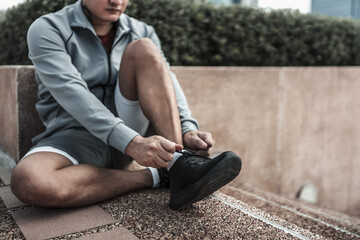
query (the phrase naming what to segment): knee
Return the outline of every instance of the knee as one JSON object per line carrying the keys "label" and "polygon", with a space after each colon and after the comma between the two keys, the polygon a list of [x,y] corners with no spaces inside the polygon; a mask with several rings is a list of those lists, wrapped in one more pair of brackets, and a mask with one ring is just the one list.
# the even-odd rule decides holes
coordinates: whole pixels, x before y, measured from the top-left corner
{"label": "knee", "polygon": [[25,200],[23,196],[26,196],[28,191],[27,187],[24,185],[28,185],[29,183],[28,178],[29,180],[28,172],[25,168],[21,166],[21,163],[15,167],[12,173],[11,180],[11,184],[10,184],[13,194],[18,197],[21,201],[25,202]]}
{"label": "knee", "polygon": [[36,167],[28,166],[23,166],[22,164],[18,164],[13,171],[11,181],[11,189],[14,195],[21,201],[27,204],[48,207],[54,207],[59,205],[65,198],[66,194],[58,187],[54,178],[46,174],[39,172]]}
{"label": "knee", "polygon": [[138,40],[134,41],[128,45],[125,51],[124,55],[126,54],[127,56],[133,60],[138,63],[144,62],[147,63],[151,62],[157,64],[155,63],[161,64],[163,63],[163,59],[159,50],[150,38],[143,38]]}

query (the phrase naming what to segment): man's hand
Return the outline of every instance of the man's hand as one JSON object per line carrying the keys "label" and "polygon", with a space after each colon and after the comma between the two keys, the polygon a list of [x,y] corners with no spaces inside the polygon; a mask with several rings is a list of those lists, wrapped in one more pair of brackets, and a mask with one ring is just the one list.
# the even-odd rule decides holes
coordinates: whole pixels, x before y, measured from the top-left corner
{"label": "man's hand", "polygon": [[183,146],[170,141],[160,136],[153,136],[145,138],[138,135],[129,143],[126,149],[126,153],[130,156],[139,164],[146,167],[155,167],[153,168],[167,167],[169,161],[171,161],[175,152],[183,149]]}
{"label": "man's hand", "polygon": [[215,144],[215,140],[212,137],[211,133],[198,131],[193,130],[188,132],[184,134],[183,139],[184,145],[185,147],[195,151],[199,154],[209,157],[211,153],[212,149]]}

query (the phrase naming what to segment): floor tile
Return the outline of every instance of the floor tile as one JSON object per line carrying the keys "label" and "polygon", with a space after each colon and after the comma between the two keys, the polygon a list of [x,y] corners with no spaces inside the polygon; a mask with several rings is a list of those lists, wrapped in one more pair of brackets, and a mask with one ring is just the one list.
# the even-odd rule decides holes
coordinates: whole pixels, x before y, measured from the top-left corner
{"label": "floor tile", "polygon": [[26,204],[21,202],[12,192],[10,187],[9,186],[5,186],[0,188],[0,196],[5,204],[7,208],[11,208],[23,206],[28,205]]}
{"label": "floor tile", "polygon": [[0,169],[0,177],[5,185],[10,185],[11,180],[11,176],[12,172],[13,169]]}
{"label": "floor tile", "polygon": [[63,209],[37,208],[21,209],[17,211],[11,212],[12,215],[23,234],[27,240],[36,239],[44,239],[81,231],[116,222],[113,218],[98,206],[89,206],[91,207],[77,208],[71,208]]}
{"label": "floor tile", "polygon": [[81,238],[79,239],[82,240],[115,240],[113,239],[121,240],[136,240],[138,239],[135,235],[125,228],[123,227],[121,227],[116,229],[107,231],[105,232],[97,233],[92,235],[88,235]]}

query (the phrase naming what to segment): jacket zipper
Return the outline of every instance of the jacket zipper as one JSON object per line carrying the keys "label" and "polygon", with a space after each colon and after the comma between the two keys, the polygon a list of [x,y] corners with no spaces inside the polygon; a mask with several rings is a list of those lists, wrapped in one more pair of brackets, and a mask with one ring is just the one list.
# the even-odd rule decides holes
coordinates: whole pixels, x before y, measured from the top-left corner
{"label": "jacket zipper", "polygon": [[101,43],[101,40],[100,43],[102,46],[107,56],[108,73],[108,79],[106,84],[102,86],[104,95],[103,93],[102,103],[104,103],[106,98],[106,85],[108,84],[111,79],[112,72],[111,69],[111,50],[110,53],[107,53],[105,46]]}
{"label": "jacket zipper", "polygon": [[108,61],[109,75],[107,83],[108,84],[110,83],[111,79],[112,72],[111,67],[111,54],[114,47],[119,43],[122,38],[124,34],[123,33],[115,43],[114,42],[111,48],[109,53],[107,53],[105,47],[104,48],[105,51],[108,57]]}
{"label": "jacket zipper", "polygon": [[112,74],[111,61],[111,54],[114,47],[119,43],[122,38],[124,34],[122,34],[119,38],[112,46],[109,53],[107,53],[105,46],[100,42],[101,46],[102,45],[105,52],[107,56],[108,68],[108,79],[106,85],[103,86],[104,95],[102,101],[104,103],[106,96],[106,86],[110,83]]}

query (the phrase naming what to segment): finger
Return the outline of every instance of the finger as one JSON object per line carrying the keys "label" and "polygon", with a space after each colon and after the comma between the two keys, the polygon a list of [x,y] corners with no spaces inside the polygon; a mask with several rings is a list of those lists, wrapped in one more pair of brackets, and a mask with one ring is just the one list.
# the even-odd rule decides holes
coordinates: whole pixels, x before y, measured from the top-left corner
{"label": "finger", "polygon": [[180,151],[183,150],[184,146],[179,144],[176,144],[175,147],[176,151]]}
{"label": "finger", "polygon": [[162,158],[158,156],[158,158],[157,156],[154,162],[155,163],[159,166],[162,167],[167,167],[168,166],[168,162],[167,162],[162,159],[160,159]]}
{"label": "finger", "polygon": [[215,145],[215,141],[212,137],[212,135],[208,133],[208,134],[205,135],[203,139],[206,144],[207,144],[208,148],[210,148],[214,146]]}
{"label": "finger", "polygon": [[201,150],[197,151],[197,153],[203,156],[210,157],[211,155],[211,149],[210,148],[206,150]]}
{"label": "finger", "polygon": [[160,143],[163,149],[164,149],[168,152],[173,154],[176,150],[176,146],[175,148],[176,144],[175,143],[165,139],[163,139]]}
{"label": "finger", "polygon": [[159,151],[159,156],[163,161],[168,162],[172,160],[173,156],[173,154],[169,152],[165,151],[161,151],[160,153]]}
{"label": "finger", "polygon": [[157,164],[158,163],[153,162],[150,167],[157,168],[157,169],[162,167]]}
{"label": "finger", "polygon": [[147,164],[146,163],[146,167],[161,168],[161,166],[156,159],[153,159],[152,161]]}
{"label": "finger", "polygon": [[199,149],[206,149],[208,147],[207,143],[198,136],[195,138],[194,137],[193,144]]}

